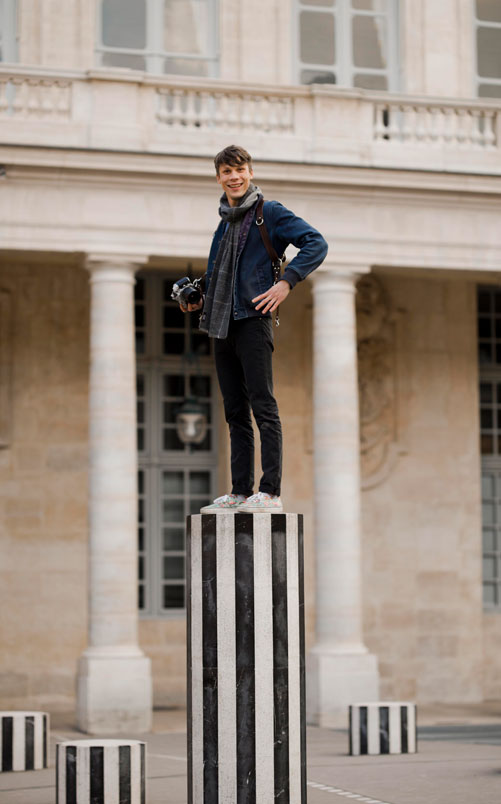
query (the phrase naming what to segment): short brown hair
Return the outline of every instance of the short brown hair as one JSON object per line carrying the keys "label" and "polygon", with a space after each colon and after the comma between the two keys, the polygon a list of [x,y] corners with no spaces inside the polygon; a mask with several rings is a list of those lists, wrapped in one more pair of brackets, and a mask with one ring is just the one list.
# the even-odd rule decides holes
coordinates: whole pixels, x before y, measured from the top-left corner
{"label": "short brown hair", "polygon": [[252,158],[248,152],[242,147],[235,145],[231,145],[226,147],[216,155],[214,162],[217,176],[219,174],[219,170],[222,164],[227,164],[233,167],[248,164],[250,169],[252,166]]}

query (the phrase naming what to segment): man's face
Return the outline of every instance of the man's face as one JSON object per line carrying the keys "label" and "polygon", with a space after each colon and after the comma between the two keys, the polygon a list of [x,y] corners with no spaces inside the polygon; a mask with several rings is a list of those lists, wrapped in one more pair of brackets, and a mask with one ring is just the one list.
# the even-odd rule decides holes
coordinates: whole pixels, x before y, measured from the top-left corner
{"label": "man's face", "polygon": [[241,165],[232,166],[227,164],[222,164],[217,175],[217,181],[225,192],[230,206],[237,206],[240,200],[246,194],[253,176],[253,172],[248,163]]}

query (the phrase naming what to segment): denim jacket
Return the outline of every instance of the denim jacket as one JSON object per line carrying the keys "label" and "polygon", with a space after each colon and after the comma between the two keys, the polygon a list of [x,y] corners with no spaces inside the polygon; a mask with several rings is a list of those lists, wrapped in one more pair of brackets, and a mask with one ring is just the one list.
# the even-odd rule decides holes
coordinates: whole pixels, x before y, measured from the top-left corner
{"label": "denim jacket", "polygon": [[[277,201],[265,201],[263,209],[264,220],[271,240],[277,254],[282,255],[289,244],[296,246],[299,250],[298,254],[291,260],[281,278],[286,280],[292,288],[321,264],[327,254],[328,246],[322,235],[315,229]],[[248,235],[241,251],[237,257],[235,272],[233,310],[232,314],[236,320],[263,314],[251,303],[253,298],[269,289],[274,280],[270,257],[263,243],[254,212]],[[227,225],[222,220],[214,234],[209,257],[206,278],[206,287],[208,287],[219,247]]]}

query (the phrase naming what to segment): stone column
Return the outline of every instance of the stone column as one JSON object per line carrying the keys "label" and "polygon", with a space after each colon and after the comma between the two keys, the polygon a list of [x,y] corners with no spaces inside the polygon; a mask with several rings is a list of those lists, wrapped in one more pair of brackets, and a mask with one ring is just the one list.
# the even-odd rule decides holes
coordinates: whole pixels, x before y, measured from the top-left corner
{"label": "stone column", "polygon": [[134,275],[139,261],[95,257],[87,262],[91,277],[91,314],[89,424],[89,621],[88,646],[79,661],[77,713],[79,728],[95,734],[148,730],[151,724],[152,692],[150,663],[138,646],[137,566],[137,468],[136,435],[135,362],[133,318],[133,297]]}
{"label": "stone column", "polygon": [[316,580],[316,643],[309,656],[308,671],[308,715],[310,721],[324,727],[346,725],[348,705],[361,701],[378,700],[378,673],[376,657],[369,654],[363,642],[362,613],[360,525],[361,515],[357,359],[355,305],[355,285],[357,277],[367,270],[338,272],[332,269],[317,271],[314,277],[314,388],[313,392]]}

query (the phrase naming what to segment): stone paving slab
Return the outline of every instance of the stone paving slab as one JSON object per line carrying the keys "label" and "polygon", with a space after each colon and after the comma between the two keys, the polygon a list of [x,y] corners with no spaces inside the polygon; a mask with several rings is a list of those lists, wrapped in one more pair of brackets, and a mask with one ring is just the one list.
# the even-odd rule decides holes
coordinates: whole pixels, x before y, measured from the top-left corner
{"label": "stone paving slab", "polygon": [[[347,756],[348,739],[346,731],[308,728],[308,804],[335,804],[342,801],[356,801],[368,804],[484,804],[501,801],[501,724],[491,724],[484,728],[467,726],[425,727],[417,755],[361,757]],[[184,731],[155,731],[147,735],[127,735],[132,738],[143,739],[148,743],[148,804],[186,804],[186,735]],[[72,729],[54,728],[51,742],[51,767],[43,771],[0,773],[0,804],[55,804],[54,756],[56,740],[83,737]]]}

